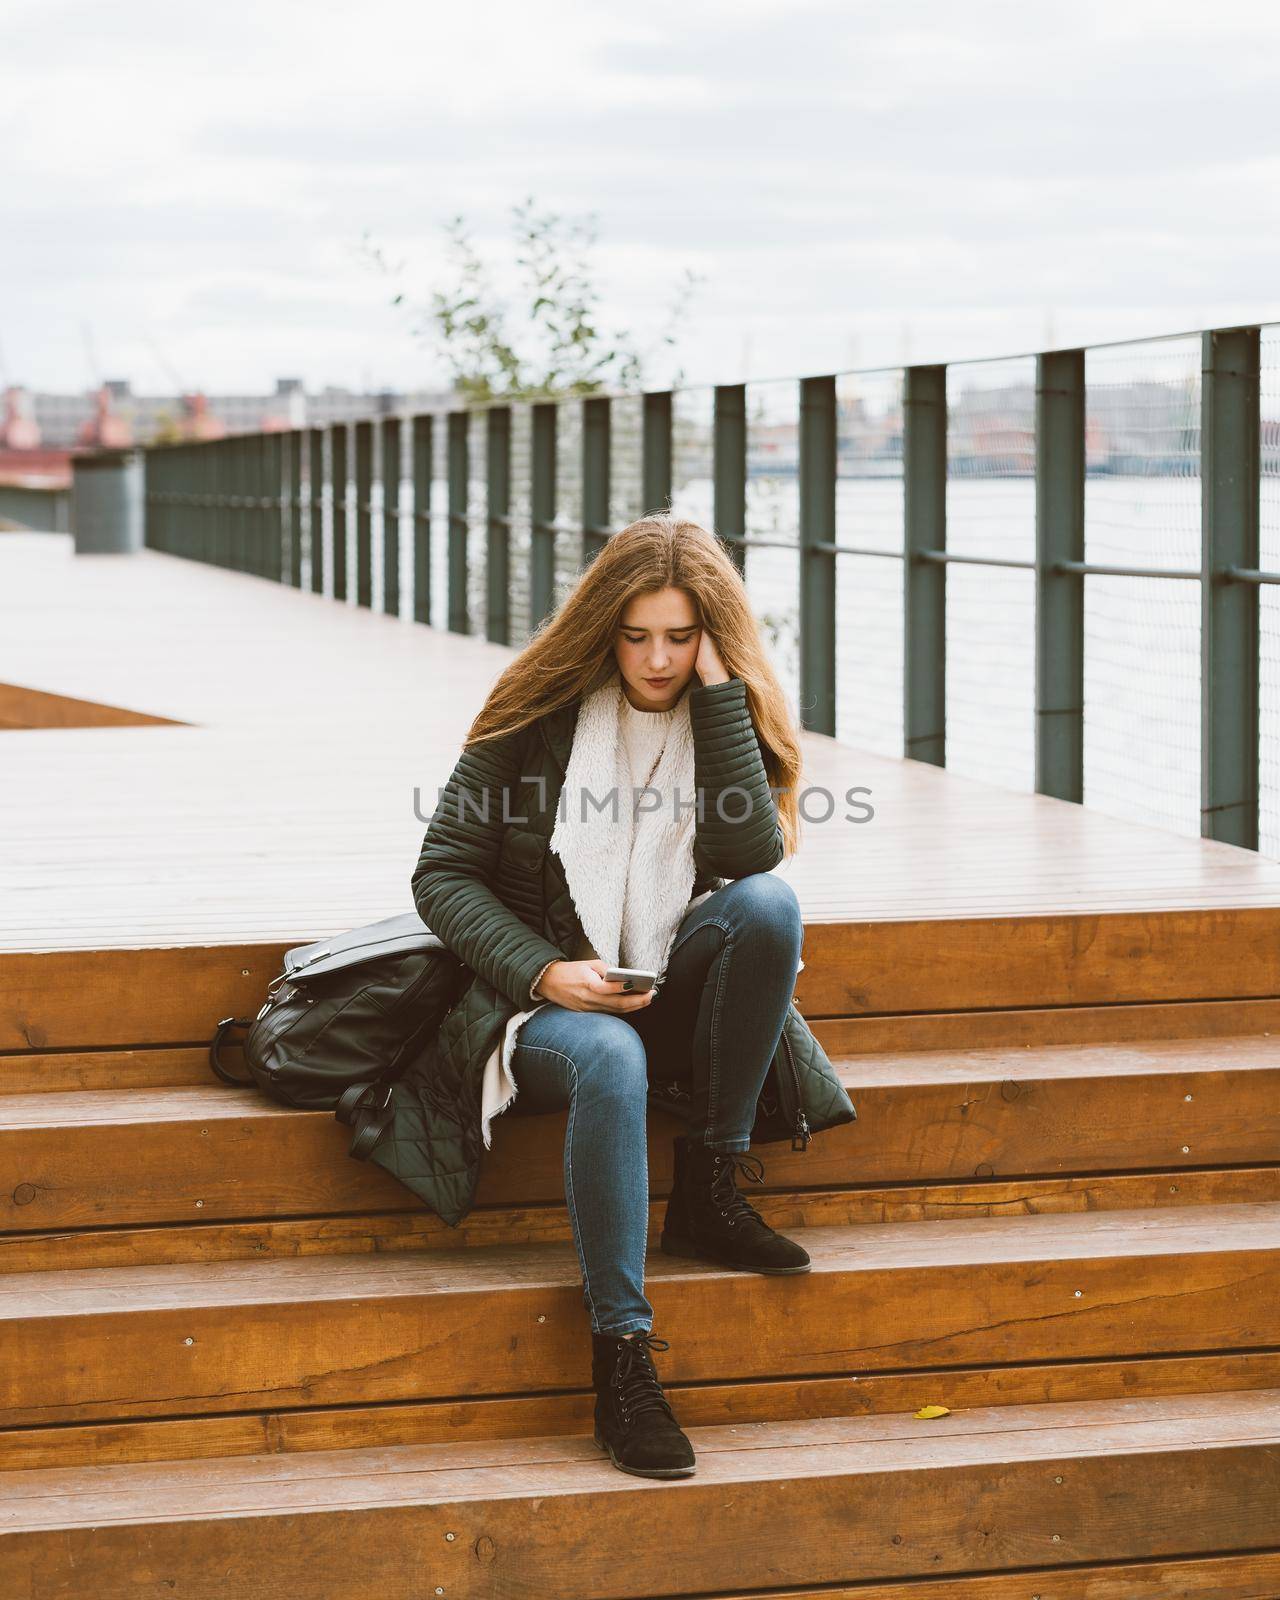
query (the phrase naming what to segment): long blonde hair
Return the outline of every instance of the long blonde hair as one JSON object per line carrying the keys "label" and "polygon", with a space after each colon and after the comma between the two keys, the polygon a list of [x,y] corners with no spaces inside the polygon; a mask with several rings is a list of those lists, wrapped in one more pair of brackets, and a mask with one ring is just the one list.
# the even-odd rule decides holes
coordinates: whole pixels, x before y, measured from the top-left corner
{"label": "long blonde hair", "polygon": [[613,640],[625,607],[634,596],[676,587],[689,594],[701,626],[708,630],[729,674],[742,680],[769,783],[781,791],[775,795],[786,855],[794,855],[799,839],[798,785],[801,768],[800,744],[787,699],[764,649],[743,581],[722,543],[704,527],[670,512],[649,513],[612,535],[580,576],[558,609],[542,621],[525,646],[499,676],[470,727],[463,748],[515,731],[601,685],[616,662]]}

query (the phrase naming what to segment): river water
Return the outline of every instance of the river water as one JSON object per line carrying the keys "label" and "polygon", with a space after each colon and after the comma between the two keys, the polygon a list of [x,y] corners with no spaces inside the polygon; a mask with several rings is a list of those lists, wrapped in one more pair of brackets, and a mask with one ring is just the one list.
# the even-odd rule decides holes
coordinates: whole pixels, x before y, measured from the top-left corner
{"label": "river water", "polygon": [[[1200,832],[1200,583],[1182,578],[1090,576],[1085,585],[1084,804],[1108,814],[1194,836]],[[947,570],[946,758],[948,768],[975,779],[1030,792],[1034,786],[1034,583],[1031,571],[952,564]],[[887,756],[901,756],[903,695],[901,478],[838,479],[837,539],[884,554],[837,556],[837,738]],[[1173,569],[1199,566],[1200,485],[1199,476],[1098,477],[1086,484],[1086,556],[1092,561]],[[948,547],[959,552],[1028,560],[1034,555],[1034,483],[1029,477],[955,478],[948,483]],[[798,553],[768,548],[747,552],[747,589],[781,682],[798,710]],[[1261,849],[1280,856],[1280,621],[1275,588],[1263,586],[1260,704]],[[799,516],[795,476],[755,476],[748,483],[748,535],[794,541]],[[517,502],[512,537],[513,642],[528,635],[527,526]],[[484,540],[482,515],[475,515],[469,545],[469,588],[473,634],[484,637]],[[431,623],[445,626],[446,562],[445,517],[433,516]],[[675,509],[711,526],[712,481],[694,476],[674,496]],[[557,589],[561,599],[578,574],[579,541],[564,533],[557,538]],[[1280,506],[1264,494],[1263,566],[1280,566]],[[406,513],[401,529],[401,615],[412,616],[411,520]],[[375,606],[382,605],[381,538],[375,530]],[[432,488],[437,514],[446,503],[446,485]],[[483,509],[484,483],[473,484],[474,511]],[[412,506],[412,484],[404,482],[400,503]]]}

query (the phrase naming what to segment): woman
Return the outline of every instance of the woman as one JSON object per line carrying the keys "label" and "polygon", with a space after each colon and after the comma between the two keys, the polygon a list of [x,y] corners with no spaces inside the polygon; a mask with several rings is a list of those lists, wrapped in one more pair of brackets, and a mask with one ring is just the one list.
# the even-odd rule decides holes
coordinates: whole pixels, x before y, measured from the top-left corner
{"label": "woman", "polygon": [[[704,528],[666,513],[646,516],[614,535],[490,691],[429,826],[411,885],[420,916],[475,976],[444,1021],[423,1093],[424,1145],[435,1149],[455,1124],[463,1177],[441,1160],[428,1193],[447,1221],[459,1221],[474,1194],[474,1124],[487,1148],[492,1119],[515,1102],[518,1112],[567,1108],[563,1181],[592,1333],[596,1441],[621,1470],[659,1478],[691,1475],[695,1458],[654,1370],[653,1310],[643,1291],[649,1204],[646,1117],[650,1096],[685,1116],[690,1130],[675,1140],[675,1175],[660,1243],[667,1253],[775,1275],[809,1271],[808,1253],[770,1228],[737,1190],[735,1173],[763,1181],[760,1160],[746,1155],[754,1129],[807,1146],[810,1133],[855,1118],[852,1104],[792,1002],[803,928],[794,890],[770,872],[797,843],[799,748],[782,691],[764,653],[742,580],[720,543]],[[603,975],[612,964],[657,972],[658,982],[645,993]],[[403,1157],[380,1144],[373,1157],[404,1178]]]}

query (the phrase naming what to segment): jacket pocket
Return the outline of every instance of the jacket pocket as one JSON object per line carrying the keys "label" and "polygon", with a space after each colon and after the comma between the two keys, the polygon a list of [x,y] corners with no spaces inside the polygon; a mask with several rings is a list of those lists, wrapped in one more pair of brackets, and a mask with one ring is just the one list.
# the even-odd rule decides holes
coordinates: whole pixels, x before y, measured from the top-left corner
{"label": "jacket pocket", "polygon": [[540,870],[545,856],[548,843],[547,838],[531,831],[508,827],[504,833],[500,849],[499,866],[532,873]]}

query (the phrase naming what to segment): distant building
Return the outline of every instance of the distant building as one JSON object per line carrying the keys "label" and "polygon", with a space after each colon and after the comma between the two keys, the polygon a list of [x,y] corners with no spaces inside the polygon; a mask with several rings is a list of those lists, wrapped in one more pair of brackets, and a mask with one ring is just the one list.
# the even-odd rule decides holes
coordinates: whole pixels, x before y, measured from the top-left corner
{"label": "distant building", "polygon": [[80,448],[124,448],[134,443],[132,426],[128,419],[116,413],[113,408],[114,397],[110,389],[104,385],[93,396],[94,414],[81,423],[74,442]]}
{"label": "distant building", "polygon": [[39,427],[36,421],[30,395],[27,390],[14,386],[6,389],[4,396],[4,413],[0,423],[0,447],[9,450],[38,448],[42,442]]}
{"label": "distant building", "polygon": [[300,378],[279,378],[272,394],[207,395],[200,392],[176,395],[135,395],[127,379],[108,380],[96,390],[71,395],[12,388],[6,397],[6,415],[19,424],[19,435],[28,439],[35,428],[34,444],[8,448],[33,448],[36,443],[53,449],[70,449],[90,443],[150,443],[161,439],[210,438],[236,433],[281,430],[444,409],[458,402],[452,390],[362,392],[330,385],[308,395]]}

